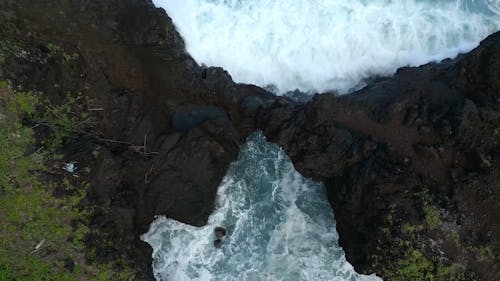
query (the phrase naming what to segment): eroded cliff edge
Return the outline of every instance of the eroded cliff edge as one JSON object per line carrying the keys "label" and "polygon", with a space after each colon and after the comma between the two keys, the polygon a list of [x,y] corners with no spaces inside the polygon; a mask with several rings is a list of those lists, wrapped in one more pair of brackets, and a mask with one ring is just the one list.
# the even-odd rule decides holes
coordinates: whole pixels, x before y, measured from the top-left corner
{"label": "eroded cliff edge", "polygon": [[[82,132],[67,142],[63,150],[66,159],[92,168],[92,172],[85,176],[91,185],[85,204],[95,206],[90,226],[103,234],[88,239],[88,247],[95,250],[104,261],[126,256],[141,273],[137,280],[151,279],[150,248],[138,239],[147,229],[155,214],[162,214],[195,225],[203,225],[212,211],[216,190],[230,162],[236,158],[240,145],[251,132],[262,129],[269,139],[280,144],[303,175],[325,183],[336,218],[339,235],[349,261],[360,271],[375,272],[389,280],[400,280],[398,276],[441,276],[439,280],[463,277],[468,280],[500,280],[500,197],[499,147],[500,132],[500,33],[491,36],[472,52],[455,59],[416,68],[402,68],[394,77],[380,79],[361,91],[346,96],[318,95],[306,104],[275,96],[258,87],[234,83],[223,69],[200,67],[185,51],[184,44],[167,14],[147,0],[74,1],[66,0],[39,1],[6,1],[0,4],[1,41],[13,42],[22,47],[6,51],[0,75],[23,88],[39,91],[55,102],[61,102],[68,93],[80,93],[88,103],[89,114],[97,121],[91,132]],[[51,46],[57,46],[69,54],[78,54],[73,61],[46,59],[51,52]],[[409,272],[397,272],[410,263]]]}

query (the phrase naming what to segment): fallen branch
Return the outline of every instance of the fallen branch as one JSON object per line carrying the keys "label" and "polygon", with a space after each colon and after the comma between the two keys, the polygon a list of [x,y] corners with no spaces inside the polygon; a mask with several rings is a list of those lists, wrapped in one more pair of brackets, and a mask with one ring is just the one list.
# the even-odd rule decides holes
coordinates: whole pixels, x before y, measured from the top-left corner
{"label": "fallen branch", "polygon": [[[91,137],[101,142],[113,143],[127,145],[129,146],[129,148],[137,152],[137,153],[141,153],[141,150],[144,155],[144,156],[157,155],[160,153],[158,152],[147,152],[146,149],[147,134],[145,135],[143,145],[136,145],[132,143],[124,141],[111,139],[103,138],[100,137],[95,134],[85,131],[73,129],[69,129],[68,131],[70,132],[79,134]],[[52,125],[45,121],[39,121],[35,124],[49,127],[55,130],[55,126]]]}
{"label": "fallen branch", "polygon": [[45,243],[46,239],[44,239],[36,245],[35,248],[30,254],[33,254],[39,251],[44,243]]}

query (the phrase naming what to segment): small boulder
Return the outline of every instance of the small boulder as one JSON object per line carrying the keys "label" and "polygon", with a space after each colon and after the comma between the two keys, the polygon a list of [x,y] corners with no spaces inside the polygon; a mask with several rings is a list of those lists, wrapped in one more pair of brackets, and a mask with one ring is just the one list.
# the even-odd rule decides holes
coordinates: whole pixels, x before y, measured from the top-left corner
{"label": "small boulder", "polygon": [[217,248],[221,248],[222,244],[222,240],[220,239],[216,239],[214,242],[214,247]]}
{"label": "small boulder", "polygon": [[223,238],[226,234],[227,232],[225,228],[221,227],[216,227],[214,230],[214,232],[215,236],[219,239]]}

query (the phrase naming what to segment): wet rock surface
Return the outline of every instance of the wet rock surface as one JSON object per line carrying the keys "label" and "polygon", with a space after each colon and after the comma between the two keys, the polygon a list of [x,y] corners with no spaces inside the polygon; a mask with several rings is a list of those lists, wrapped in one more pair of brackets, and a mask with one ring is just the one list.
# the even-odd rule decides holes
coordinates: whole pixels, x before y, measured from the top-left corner
{"label": "wet rock surface", "polygon": [[[230,162],[236,158],[240,146],[251,132],[262,129],[270,140],[281,145],[303,175],[325,183],[334,211],[341,243],[349,260],[359,270],[385,274],[376,265],[375,256],[384,257],[386,265],[396,261],[401,253],[380,250],[380,244],[388,241],[387,232],[404,238],[403,225],[421,226],[416,243],[427,256],[457,264],[479,280],[500,280],[500,165],[500,33],[491,36],[472,52],[456,59],[414,68],[401,68],[394,77],[382,79],[353,94],[337,97],[330,94],[316,95],[307,104],[276,96],[256,86],[234,83],[223,69],[201,67],[186,53],[183,41],[167,14],[147,0],[75,1],[71,0],[33,1],[4,0],[0,4],[0,32],[2,39],[22,42],[28,49],[26,54],[5,58],[0,75],[28,89],[40,91],[56,102],[68,93],[79,93],[85,97],[97,122],[96,131],[91,135],[83,135],[67,144],[65,153],[81,165],[93,166],[87,180],[92,184],[86,203],[97,207],[90,226],[108,235],[113,245],[99,252],[103,260],[126,255],[142,273],[139,280],[151,280],[151,249],[139,239],[156,215],[164,215],[194,225],[203,226],[213,209],[216,190]],[[47,43],[56,44],[68,52],[79,54],[76,64],[36,61],[37,52],[48,52]],[[430,225],[427,206],[438,209],[439,225]]]}
{"label": "wet rock surface", "polygon": [[218,239],[222,239],[225,235],[226,237],[226,233],[227,233],[225,228],[221,227],[217,227],[214,229],[214,233],[215,235]]}

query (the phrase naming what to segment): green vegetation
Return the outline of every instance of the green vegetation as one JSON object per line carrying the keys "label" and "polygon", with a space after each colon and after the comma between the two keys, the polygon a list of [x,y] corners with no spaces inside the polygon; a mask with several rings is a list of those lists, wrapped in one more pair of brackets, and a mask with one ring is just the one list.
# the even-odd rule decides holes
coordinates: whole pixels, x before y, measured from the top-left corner
{"label": "green vegetation", "polygon": [[[47,281],[86,280],[100,281],[109,280],[133,280],[134,275],[129,269],[117,273],[110,264],[96,265],[86,259],[85,238],[90,231],[88,227],[89,210],[82,209],[79,205],[82,198],[86,196],[87,184],[61,169],[63,164],[61,157],[55,153],[77,132],[87,118],[73,112],[79,97],[68,98],[63,105],[55,106],[44,100],[41,94],[9,89],[7,81],[0,81],[0,218],[0,281],[30,281],[34,280]],[[35,131],[41,127],[45,128],[44,133],[39,136]]]}
{"label": "green vegetation", "polygon": [[490,259],[494,259],[494,255],[491,249],[491,248],[483,246],[474,246],[470,245],[466,247],[466,249],[476,256],[479,261],[484,261]]}
{"label": "green vegetation", "polygon": [[490,155],[486,155],[482,154],[479,156],[481,156],[482,164],[487,168],[491,168],[493,165],[493,160],[491,156]]}
{"label": "green vegetation", "polygon": [[402,228],[402,231],[411,238],[416,238],[417,234],[423,230],[423,226],[421,225],[416,226],[408,223],[405,223]]}
{"label": "green vegetation", "polygon": [[16,56],[22,55],[21,54],[22,49],[17,45],[9,40],[0,40],[0,63],[4,62],[8,54]]}
{"label": "green vegetation", "polygon": [[45,45],[49,52],[48,57],[49,55],[49,58],[61,59],[62,63],[67,63],[72,61],[76,61],[79,57],[78,53],[70,54],[66,53],[63,48],[55,44],[51,43]]}
{"label": "green vegetation", "polygon": [[77,62],[80,58],[79,53],[71,53],[59,46],[53,43],[49,43],[44,46],[44,52],[48,52],[46,54],[42,54],[34,55],[34,52],[38,52],[41,50],[33,50],[29,51],[25,48],[23,43],[18,42],[7,39],[0,39],[0,64],[5,62],[6,58],[10,57],[19,58],[25,58],[29,56],[32,60],[43,63],[46,63],[50,61],[62,64],[67,64]]}
{"label": "green vegetation", "polygon": [[79,94],[74,95],[68,94],[66,97],[65,102],[56,106],[46,100],[42,105],[44,109],[42,113],[39,113],[33,120],[37,126],[44,126],[50,129],[51,137],[41,141],[42,143],[48,151],[55,152],[64,145],[64,142],[70,138],[70,136],[80,133],[85,133],[86,128],[92,126],[94,122],[84,111],[83,106],[84,102],[82,96]]}
{"label": "green vegetation", "polygon": [[438,208],[426,203],[422,209],[425,215],[425,223],[417,225],[409,223],[401,223],[397,218],[396,214],[398,213],[397,206],[391,205],[384,222],[386,226],[381,228],[381,236],[376,247],[378,254],[371,257],[372,259],[372,270],[378,273],[387,281],[462,281],[466,280],[465,274],[462,268],[456,263],[447,263],[440,260],[432,259],[425,255],[424,247],[421,242],[427,225],[427,229],[434,229],[438,227],[442,224]]}
{"label": "green vegetation", "polygon": [[449,241],[451,241],[453,245],[457,246],[458,248],[461,245],[460,238],[458,234],[456,233],[452,233],[447,236]]}
{"label": "green vegetation", "polygon": [[435,229],[441,225],[442,223],[440,216],[439,210],[436,207],[428,205],[425,205],[423,209],[425,214],[425,219],[431,230],[434,229]]}
{"label": "green vegetation", "polygon": [[383,272],[384,280],[393,281],[406,281],[410,280],[415,281],[458,281],[465,280],[464,274],[458,265],[456,264],[445,265],[441,263],[431,261],[422,254],[422,252],[416,249],[409,249],[407,253],[401,258],[397,260],[395,265],[393,268],[385,269]]}

